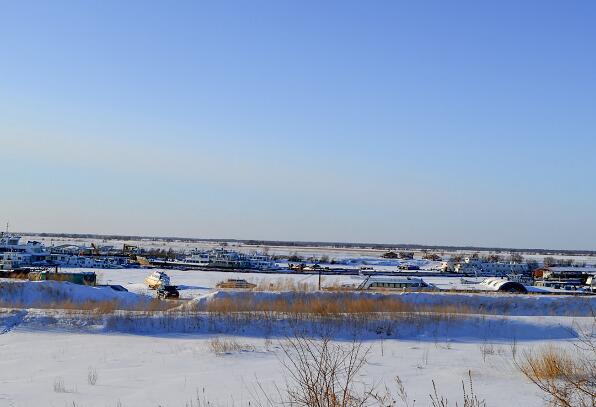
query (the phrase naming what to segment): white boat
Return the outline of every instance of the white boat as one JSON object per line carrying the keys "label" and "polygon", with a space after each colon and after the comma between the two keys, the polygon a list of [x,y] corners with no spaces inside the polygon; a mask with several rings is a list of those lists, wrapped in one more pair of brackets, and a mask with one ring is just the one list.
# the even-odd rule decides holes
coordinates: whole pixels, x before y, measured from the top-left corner
{"label": "white boat", "polygon": [[170,278],[165,272],[161,271],[155,271],[144,280],[145,284],[151,289],[157,289],[162,286],[170,285]]}
{"label": "white boat", "polygon": [[223,281],[216,284],[216,288],[221,289],[248,289],[248,290],[252,289],[256,287],[256,284],[250,283],[243,279],[228,279],[227,281]]}
{"label": "white boat", "polygon": [[38,266],[43,266],[47,264],[49,253],[41,242],[33,241],[29,241],[26,243],[20,243],[21,237],[20,236],[6,232],[0,232],[0,260],[2,260],[4,264],[11,264],[11,267]]}
{"label": "white boat", "polygon": [[206,267],[210,265],[210,261],[209,254],[205,252],[193,252],[192,254],[184,259],[183,262],[186,263],[191,266]]}
{"label": "white boat", "polygon": [[246,254],[230,250],[220,248],[207,251],[200,251],[196,250],[192,252],[190,256],[186,257],[182,262],[176,264],[182,266],[186,265],[190,267],[205,267],[231,269],[248,269],[265,271],[268,270],[277,270],[281,268],[271,258],[265,254],[256,253],[250,254]]}
{"label": "white boat", "polygon": [[258,270],[278,270],[282,268],[270,258],[268,255],[256,253],[248,256],[248,261],[249,259],[252,268]]}

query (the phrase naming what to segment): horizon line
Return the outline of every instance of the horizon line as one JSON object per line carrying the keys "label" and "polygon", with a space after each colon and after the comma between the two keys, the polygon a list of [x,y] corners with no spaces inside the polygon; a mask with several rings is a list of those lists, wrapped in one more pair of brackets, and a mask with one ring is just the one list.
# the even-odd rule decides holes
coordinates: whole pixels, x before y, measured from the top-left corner
{"label": "horizon line", "polygon": [[324,245],[342,245],[347,247],[362,248],[375,248],[402,249],[459,250],[482,251],[541,252],[568,254],[585,254],[591,256],[596,256],[596,250],[586,249],[563,249],[508,247],[496,247],[487,246],[439,244],[435,245],[431,244],[407,243],[387,243],[332,241],[302,240],[280,240],[233,238],[211,238],[191,237],[171,236],[123,234],[87,233],[53,232],[8,232],[20,235],[26,235],[56,237],[92,237],[129,240],[136,238],[141,239],[162,239],[187,241],[222,242],[236,242],[248,244],[257,244],[273,246],[277,245],[282,246],[289,246],[301,244],[306,246],[311,245],[323,246]]}

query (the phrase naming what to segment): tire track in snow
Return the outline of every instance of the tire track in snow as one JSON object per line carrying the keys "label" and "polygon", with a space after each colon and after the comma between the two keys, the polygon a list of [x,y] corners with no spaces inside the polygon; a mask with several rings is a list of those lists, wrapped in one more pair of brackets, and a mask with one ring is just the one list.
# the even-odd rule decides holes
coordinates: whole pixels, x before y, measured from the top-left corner
{"label": "tire track in snow", "polygon": [[27,314],[27,310],[22,310],[24,311],[19,311],[13,315],[10,316],[3,319],[2,322],[3,326],[0,329],[0,335],[8,333],[13,330],[16,326],[20,325]]}

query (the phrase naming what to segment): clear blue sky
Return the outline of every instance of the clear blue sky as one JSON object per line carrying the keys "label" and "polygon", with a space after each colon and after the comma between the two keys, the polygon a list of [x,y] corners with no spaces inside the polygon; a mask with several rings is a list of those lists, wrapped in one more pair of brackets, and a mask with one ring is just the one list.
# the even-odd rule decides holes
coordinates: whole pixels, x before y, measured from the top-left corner
{"label": "clear blue sky", "polygon": [[596,248],[596,1],[237,1],[22,1],[0,2],[0,148],[3,164],[0,221],[9,220],[15,230],[269,239],[466,244],[523,247]]}

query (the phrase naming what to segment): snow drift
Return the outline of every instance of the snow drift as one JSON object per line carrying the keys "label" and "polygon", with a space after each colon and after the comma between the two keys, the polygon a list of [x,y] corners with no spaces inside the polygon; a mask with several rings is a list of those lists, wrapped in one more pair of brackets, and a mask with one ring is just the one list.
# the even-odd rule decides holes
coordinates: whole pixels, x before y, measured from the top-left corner
{"label": "snow drift", "polygon": [[59,304],[68,302],[74,304],[114,302],[123,307],[129,307],[138,306],[151,301],[150,297],[128,292],[116,291],[108,287],[96,287],[73,284],[68,282],[50,281],[24,281],[6,280],[0,282],[0,304],[5,307],[28,308],[45,308],[53,304]]}

